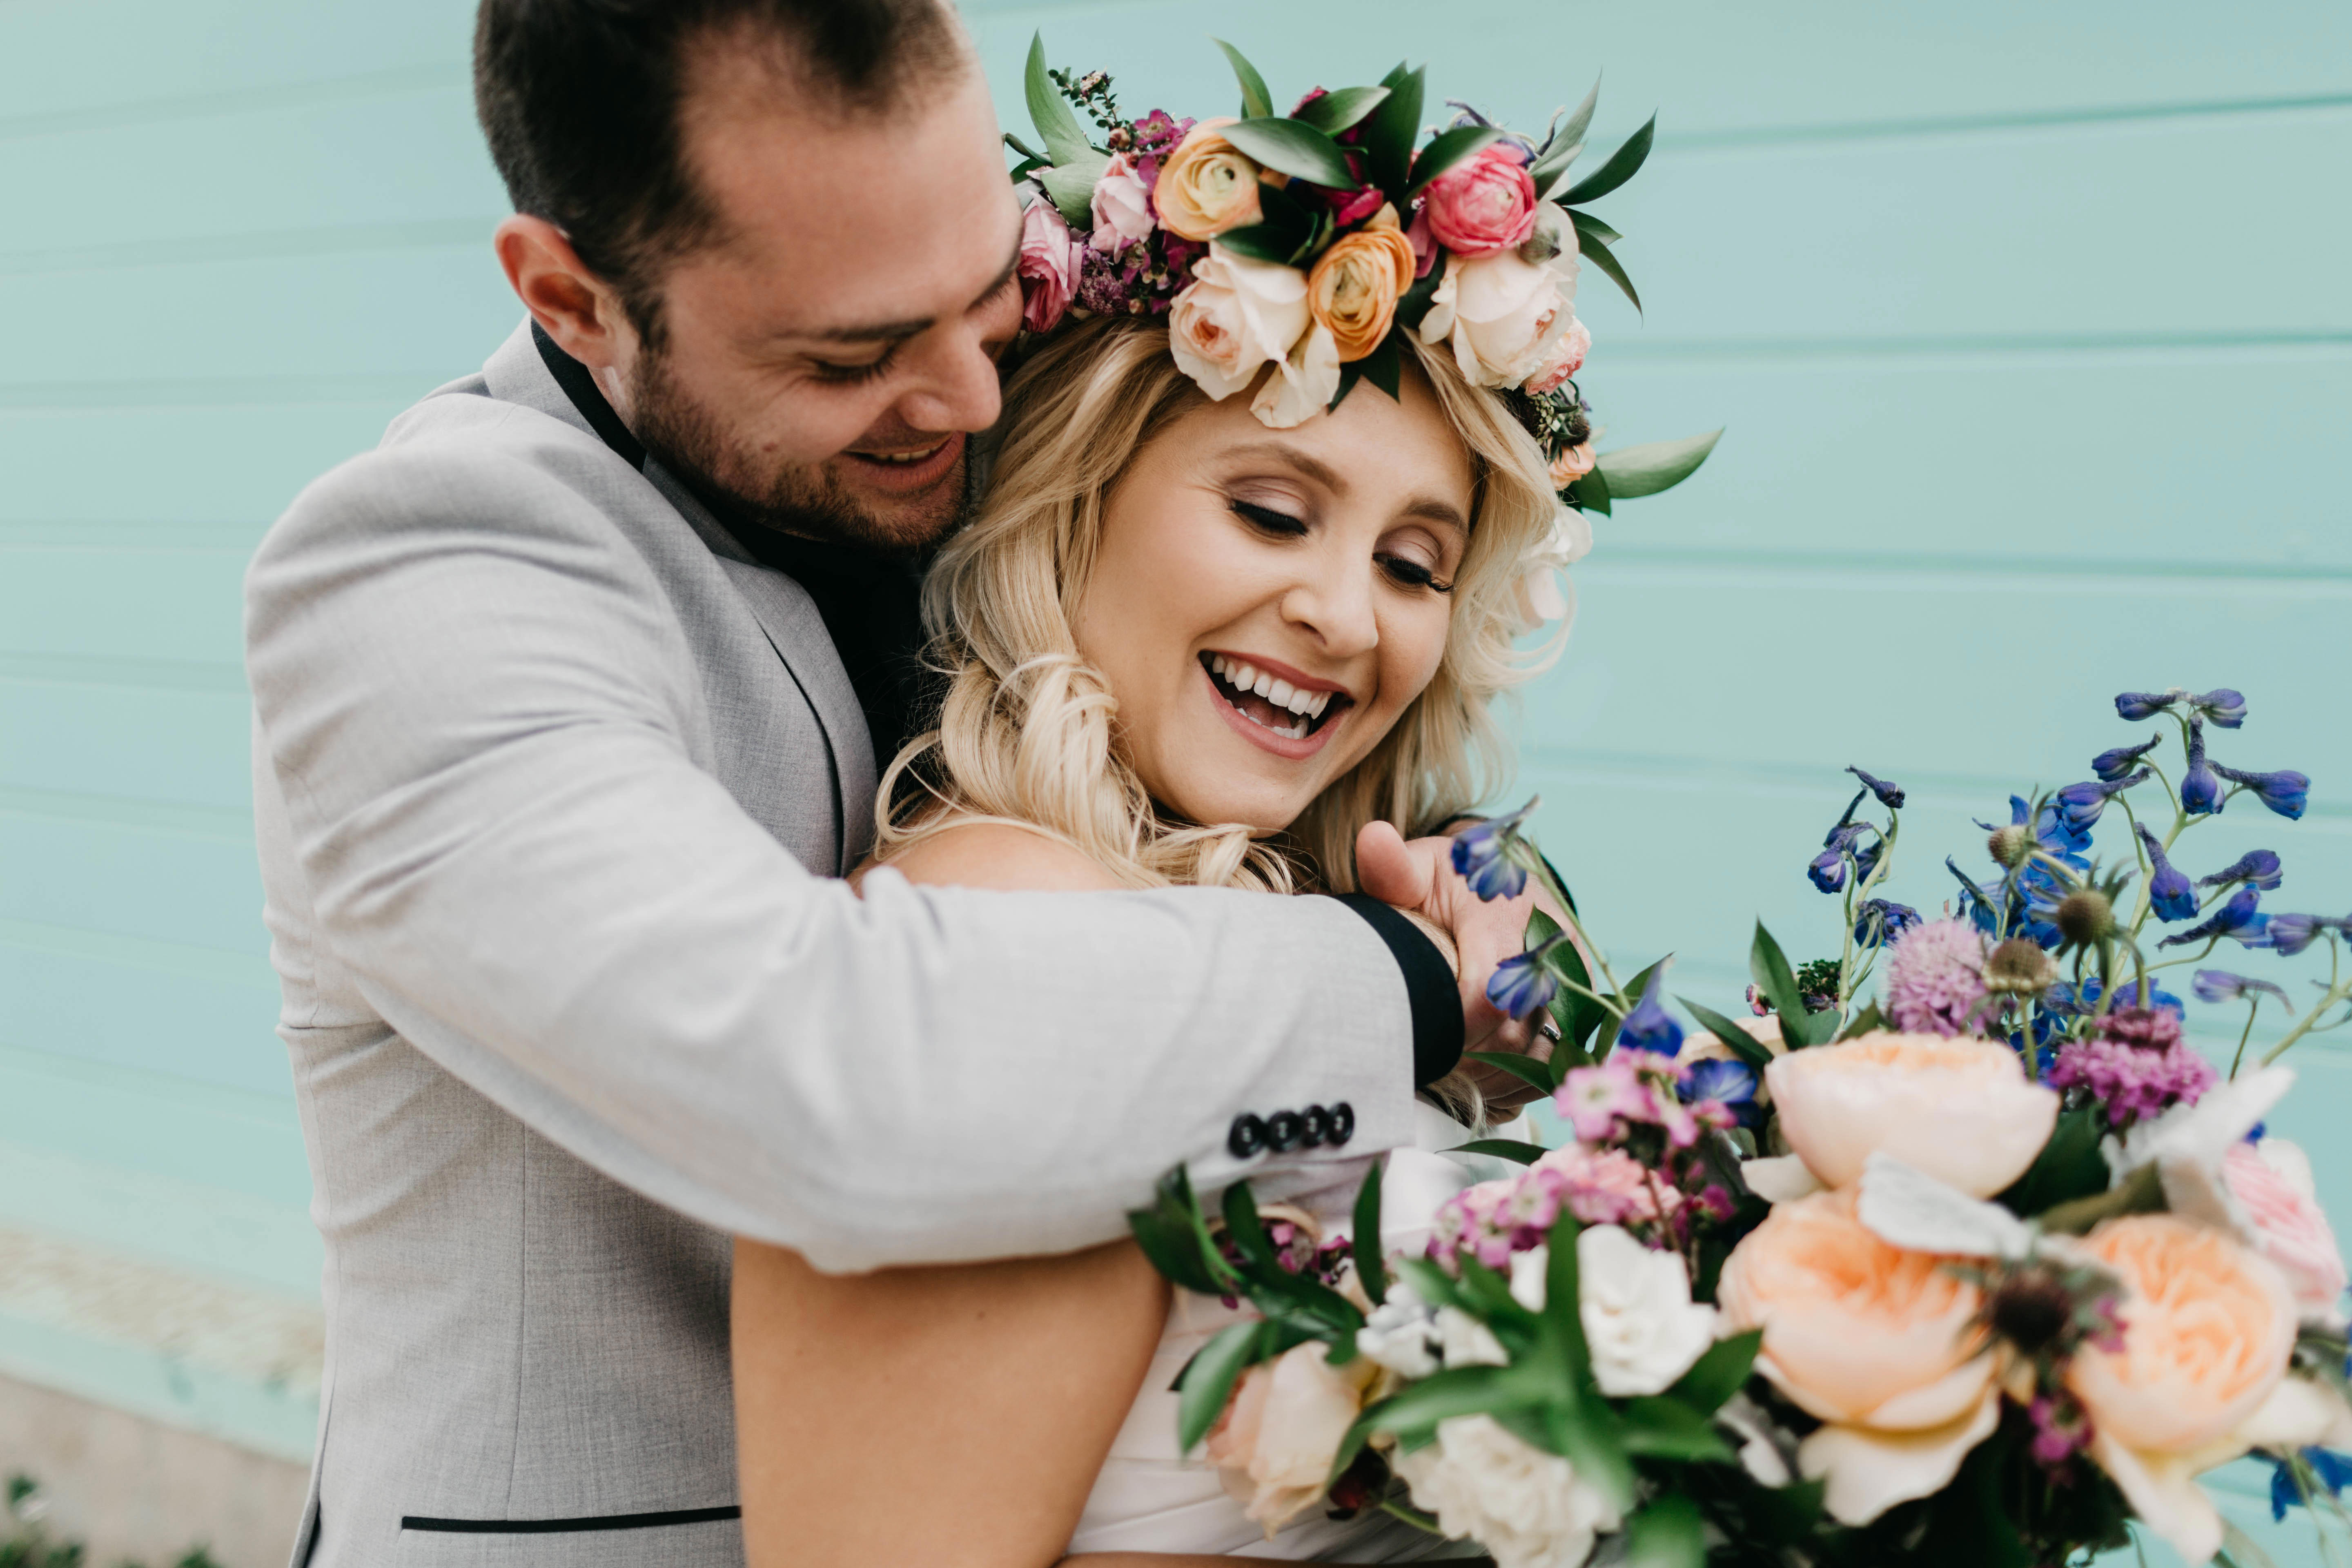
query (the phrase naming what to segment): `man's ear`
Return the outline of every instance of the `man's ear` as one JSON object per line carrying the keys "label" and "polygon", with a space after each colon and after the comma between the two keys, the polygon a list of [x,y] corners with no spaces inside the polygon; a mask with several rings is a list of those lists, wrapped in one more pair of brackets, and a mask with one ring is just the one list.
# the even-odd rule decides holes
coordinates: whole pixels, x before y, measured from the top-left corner
{"label": "man's ear", "polygon": [[494,232],[494,249],[513,289],[537,323],[562,351],[594,371],[614,369],[633,352],[635,341],[616,292],[582,262],[562,231],[542,218],[519,214],[505,219]]}

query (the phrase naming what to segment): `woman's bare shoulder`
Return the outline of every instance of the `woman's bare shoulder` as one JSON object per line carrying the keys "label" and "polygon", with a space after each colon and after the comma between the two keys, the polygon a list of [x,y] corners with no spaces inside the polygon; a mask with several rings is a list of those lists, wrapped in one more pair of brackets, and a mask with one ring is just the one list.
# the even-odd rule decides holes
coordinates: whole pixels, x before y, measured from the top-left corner
{"label": "woman's bare shoulder", "polygon": [[[1124,886],[1098,862],[1066,842],[1016,824],[996,820],[971,819],[952,823],[928,834],[884,863],[916,883],[1009,890],[1115,890]],[[873,869],[871,861],[858,875]]]}

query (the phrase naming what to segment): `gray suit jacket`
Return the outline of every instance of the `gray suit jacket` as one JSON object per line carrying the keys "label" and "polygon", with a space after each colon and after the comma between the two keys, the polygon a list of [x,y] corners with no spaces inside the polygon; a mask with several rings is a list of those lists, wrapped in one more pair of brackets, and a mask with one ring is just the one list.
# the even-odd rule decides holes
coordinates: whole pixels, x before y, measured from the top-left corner
{"label": "gray suit jacket", "polygon": [[758,565],[672,478],[614,455],[567,400],[523,330],[485,365],[399,416],[380,447],[310,486],[266,540],[247,583],[258,836],[283,1016],[327,1247],[328,1369],[311,1510],[298,1560],[320,1564],[740,1563],[727,1342],[730,1232],[787,1244],[830,1269],[1063,1250],[1112,1237],[1162,1170],[1183,1159],[1212,1186],[1244,1167],[1225,1145],[1235,1114],[1349,1102],[1359,1128],[1346,1157],[1411,1141],[1412,1031],[1398,962],[1360,917],[1334,901],[1208,891],[1044,896],[917,888],[883,872],[857,898],[838,879],[869,844],[875,765],[858,704],[813,604],[793,581]]}

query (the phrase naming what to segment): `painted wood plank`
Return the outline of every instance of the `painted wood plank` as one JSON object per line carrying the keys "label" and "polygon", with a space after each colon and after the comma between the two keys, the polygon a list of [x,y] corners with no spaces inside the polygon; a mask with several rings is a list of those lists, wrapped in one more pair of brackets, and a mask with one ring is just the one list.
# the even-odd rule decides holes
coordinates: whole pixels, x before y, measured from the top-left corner
{"label": "painted wood plank", "polygon": [[91,935],[61,928],[7,922],[0,925],[0,1044],[178,1077],[255,1093],[282,1095],[291,1092],[288,1060],[273,1032],[279,1005],[276,980],[264,958]]}
{"label": "painted wood plank", "polygon": [[1658,106],[1666,132],[1711,134],[2122,110],[2159,104],[2293,98],[2352,92],[2352,16],[2323,0],[2275,0],[2232,8],[2227,27],[2180,0],[2148,5],[2116,0],[2056,7],[2019,0],[1959,7],[1831,0],[1791,13],[1726,0],[1655,0],[1641,5],[1518,0],[1454,0],[1437,12],[1410,0],[1197,0],[1077,4],[966,0],[1008,124],[1023,124],[1018,76],[1033,29],[1043,29],[1055,64],[1111,69],[1127,105],[1201,115],[1234,113],[1232,76],[1206,37],[1232,39],[1262,66],[1277,95],[1379,79],[1400,57],[1430,63],[1434,99],[1472,98],[1515,123],[1539,123],[1556,105],[1578,101],[1596,73],[1606,71],[1605,101],[1640,115]]}
{"label": "painted wood plank", "polygon": [[0,920],[30,921],[266,956],[268,942],[260,921],[262,895],[251,838],[219,837],[16,811],[0,805],[0,863],[8,868],[0,880]]}
{"label": "painted wood plank", "polygon": [[241,693],[108,685],[0,676],[0,786],[233,809],[249,809],[249,700]]}
{"label": "painted wood plank", "polygon": [[0,540],[0,652],[196,662],[234,667],[242,663],[242,583],[249,550],[90,547],[11,544]]}

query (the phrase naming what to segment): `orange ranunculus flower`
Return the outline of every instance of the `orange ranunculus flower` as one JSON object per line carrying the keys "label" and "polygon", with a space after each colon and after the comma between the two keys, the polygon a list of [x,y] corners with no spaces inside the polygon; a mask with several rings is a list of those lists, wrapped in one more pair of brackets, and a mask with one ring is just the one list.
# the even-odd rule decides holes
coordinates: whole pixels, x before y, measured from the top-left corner
{"label": "orange ranunculus flower", "polygon": [[1981,1292],[1947,1269],[1942,1258],[1897,1248],[1861,1224],[1851,1188],[1783,1203],[1735,1248],[1721,1275],[1717,1299],[1727,1333],[1760,1328],[1764,1336],[1756,1368],[1801,1407],[1826,1423],[1800,1447],[1800,1466],[1809,1478],[1828,1477],[1825,1507],[1840,1521],[1859,1526],[1900,1501],[1932,1494],[1949,1483],[1968,1452],[1993,1430],[1999,1417],[1995,1364],[1974,1324]]}
{"label": "orange ranunculus flower", "polygon": [[1258,193],[1261,167],[1217,132],[1223,127],[1238,122],[1230,116],[1197,122],[1162,163],[1150,196],[1162,227],[1185,238],[1202,242],[1231,229],[1259,222],[1262,216]]}
{"label": "orange ranunculus flower", "polygon": [[2139,1518],[2192,1562],[2205,1562],[2222,1543],[2221,1518],[2191,1478],[2241,1456],[2254,1445],[2300,1445],[2318,1438],[2294,1427],[2325,1413],[2285,1376],[2297,1330],[2293,1295],[2274,1268],[2224,1232],[2170,1215],[2138,1215],[2107,1221],[2081,1243],[2082,1253],[2114,1272],[2124,1283],[2122,1348],[2112,1352],[2086,1347],[2074,1358],[2067,1381],[2093,1424],[2092,1457],[2114,1479]]}
{"label": "orange ranunculus flower", "polygon": [[1312,317],[1332,333],[1342,363],[1364,359],[1389,334],[1399,299],[1412,284],[1416,260],[1410,242],[1399,226],[1393,205],[1385,205],[1362,228],[1336,239],[1317,261],[1309,274],[1307,298]]}
{"label": "orange ranunculus flower", "polygon": [[1788,1053],[1771,1062],[1764,1074],[1779,1112],[1781,1134],[1811,1173],[1828,1187],[1847,1187],[1859,1179],[1870,1152],[1882,1150],[1973,1197],[1987,1198],[2009,1186],[2029,1168],[2051,1135],[2060,1102],[2056,1092],[2028,1080],[2016,1052],[1992,1041],[1878,1032],[1840,1044]]}

